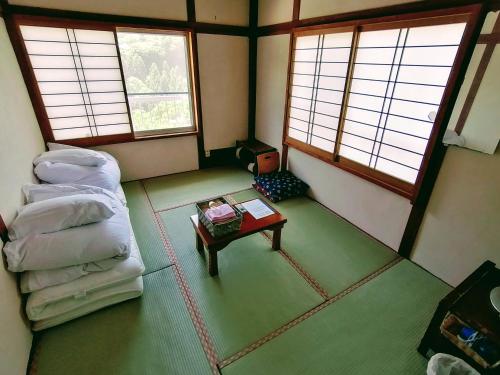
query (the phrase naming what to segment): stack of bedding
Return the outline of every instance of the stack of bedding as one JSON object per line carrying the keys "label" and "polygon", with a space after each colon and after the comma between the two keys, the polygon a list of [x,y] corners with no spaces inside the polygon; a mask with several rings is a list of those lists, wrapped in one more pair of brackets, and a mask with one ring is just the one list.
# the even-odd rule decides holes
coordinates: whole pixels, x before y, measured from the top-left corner
{"label": "stack of bedding", "polygon": [[4,247],[9,271],[21,272],[21,292],[29,294],[26,306],[27,317],[33,321],[33,330],[39,330],[53,326],[116,303],[142,295],[143,288],[142,277],[144,266],[131,226],[124,194],[119,182],[120,174],[117,162],[108,154],[77,148],[62,148],[52,145],[52,150],[43,154],[34,161],[36,176],[46,184],[36,185],[32,184],[23,186],[27,204],[20,209],[16,218],[9,229],[10,241]]}

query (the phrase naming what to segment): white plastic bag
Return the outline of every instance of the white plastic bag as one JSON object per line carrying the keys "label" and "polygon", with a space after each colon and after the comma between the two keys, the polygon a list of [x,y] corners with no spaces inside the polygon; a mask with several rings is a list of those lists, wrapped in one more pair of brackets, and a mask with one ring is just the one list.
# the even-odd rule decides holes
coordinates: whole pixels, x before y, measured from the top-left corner
{"label": "white plastic bag", "polygon": [[481,375],[477,371],[461,359],[447,354],[439,353],[431,357],[428,363],[427,371],[427,375]]}

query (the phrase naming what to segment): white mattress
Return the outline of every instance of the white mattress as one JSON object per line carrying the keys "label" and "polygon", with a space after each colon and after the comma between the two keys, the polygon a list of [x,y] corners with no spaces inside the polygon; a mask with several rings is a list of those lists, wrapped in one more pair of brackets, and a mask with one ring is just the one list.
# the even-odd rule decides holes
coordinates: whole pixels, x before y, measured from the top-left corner
{"label": "white mattress", "polygon": [[127,204],[127,202],[125,194],[123,189],[121,185],[122,184],[119,184],[117,189],[115,193],[119,200],[126,206]]}
{"label": "white mattress", "polygon": [[142,276],[129,280],[94,292],[88,295],[85,300],[74,304],[73,308],[62,313],[33,322],[32,327],[33,331],[38,331],[55,326],[98,310],[127,300],[141,296],[143,292],[143,283]]}
{"label": "white mattress", "polygon": [[[102,307],[107,306],[106,302],[108,298],[110,305],[124,300],[119,297],[117,302],[115,296],[123,295],[122,285],[141,276],[145,268],[132,230],[131,247],[131,256],[114,267],[106,271],[92,273],[70,282],[45,288],[31,293],[27,299],[26,310],[28,318],[33,321],[50,321],[60,316],[70,316],[76,313],[78,317],[86,313],[79,312],[91,308],[94,312],[97,308],[91,307],[97,303]],[[142,285],[138,294],[139,289],[126,290],[125,294],[133,292],[126,300],[142,294]]]}

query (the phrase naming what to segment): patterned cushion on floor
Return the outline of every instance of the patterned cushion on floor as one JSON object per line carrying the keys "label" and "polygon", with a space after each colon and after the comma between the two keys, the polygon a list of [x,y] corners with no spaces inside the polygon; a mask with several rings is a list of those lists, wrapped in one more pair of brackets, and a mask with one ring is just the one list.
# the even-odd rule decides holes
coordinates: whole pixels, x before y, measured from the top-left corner
{"label": "patterned cushion on floor", "polygon": [[256,189],[262,193],[273,202],[276,202],[290,198],[304,195],[309,187],[306,183],[299,179],[290,172],[288,171],[282,171],[258,176],[255,177],[255,181],[257,186]]}

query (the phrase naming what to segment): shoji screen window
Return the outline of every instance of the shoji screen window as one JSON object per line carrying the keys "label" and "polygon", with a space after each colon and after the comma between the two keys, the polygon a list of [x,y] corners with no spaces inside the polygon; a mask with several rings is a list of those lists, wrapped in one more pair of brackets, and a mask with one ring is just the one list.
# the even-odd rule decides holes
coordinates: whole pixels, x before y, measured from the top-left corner
{"label": "shoji screen window", "polygon": [[351,48],[353,34],[352,29],[346,30],[334,30],[329,33],[311,35],[307,32],[299,35],[295,38],[293,67],[291,79],[289,113],[288,135],[290,142],[298,141],[322,154],[333,154],[339,122]]}
{"label": "shoji screen window", "polygon": [[48,119],[54,140],[63,140],[89,138],[131,133],[129,118],[121,75],[120,64],[115,41],[114,32],[71,28],[45,27],[20,25],[20,29]]}
{"label": "shoji screen window", "polygon": [[369,27],[361,29],[355,57],[353,74],[348,97],[346,112],[339,150],[340,160],[343,157],[411,184],[415,183],[427,146],[433,128],[435,116],[439,108],[465,27],[465,23],[402,28],[369,31]]}
{"label": "shoji screen window", "polygon": [[358,25],[349,29],[324,29],[294,32],[285,142],[289,145],[405,195],[411,197],[425,157],[430,152],[428,144],[434,129],[434,121],[441,105],[468,20],[467,14],[395,22]]}

